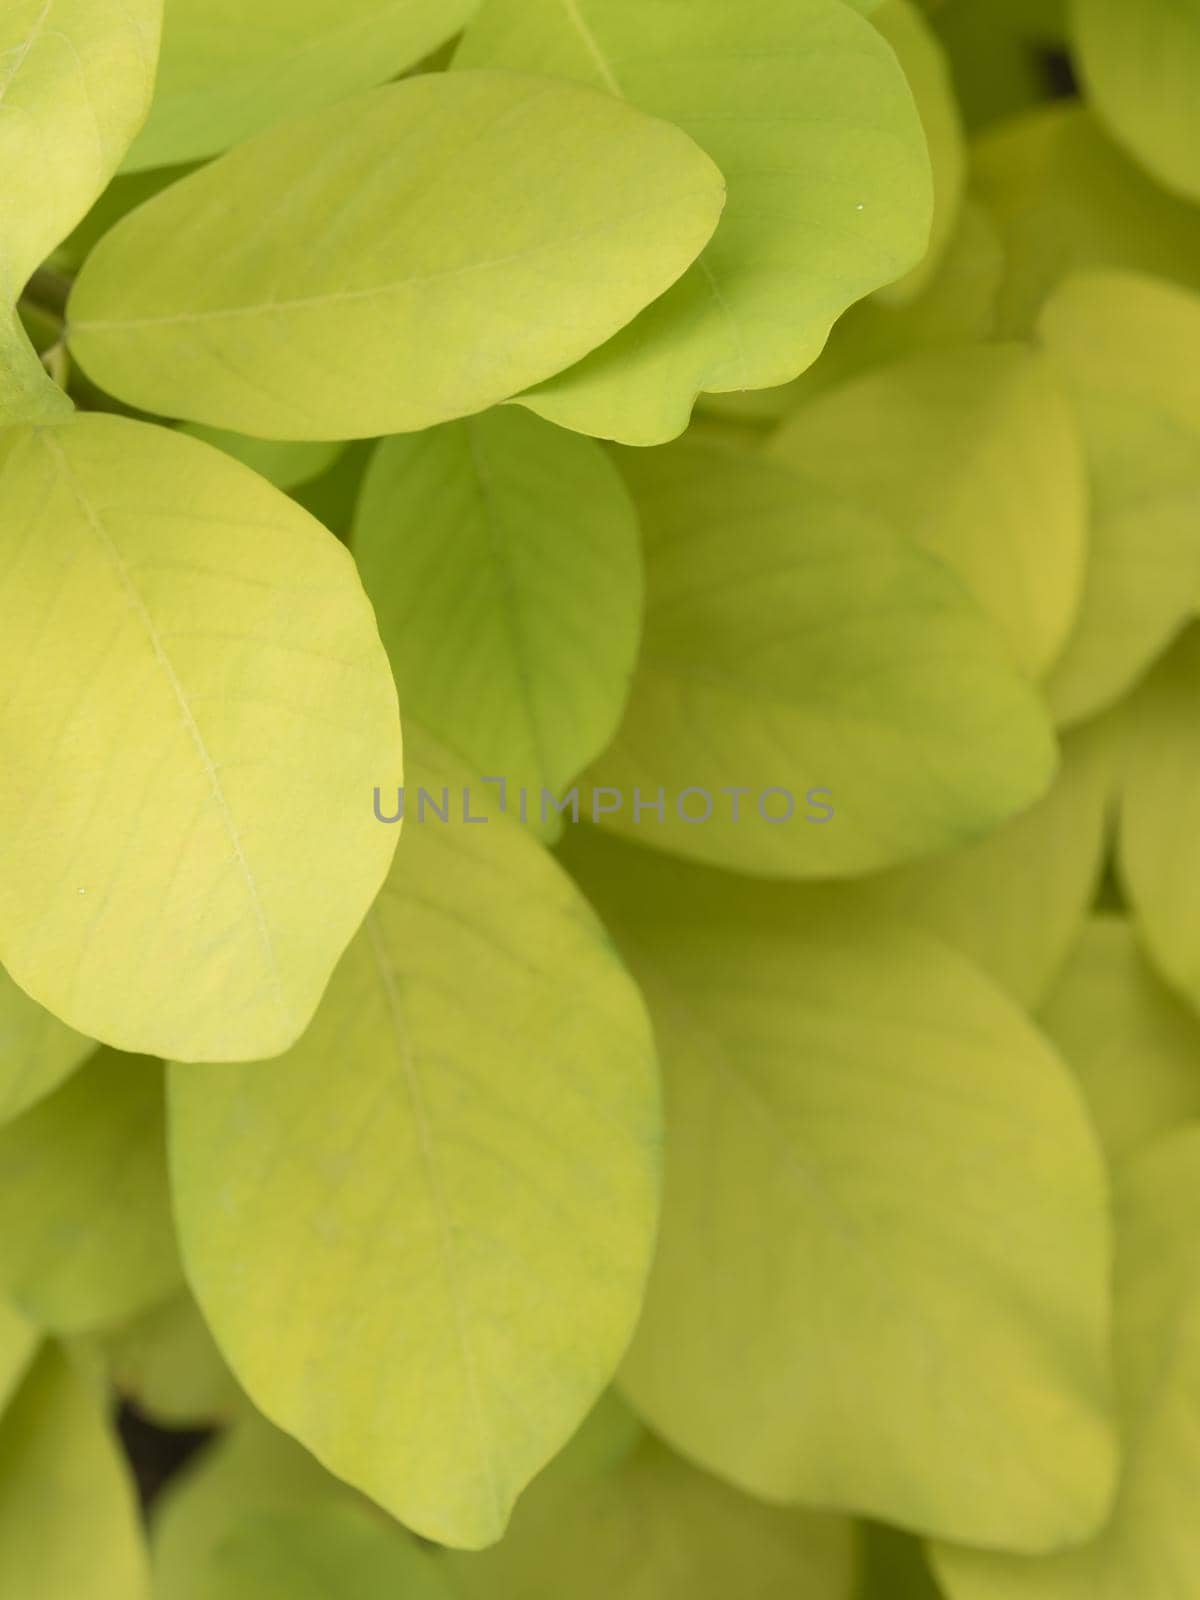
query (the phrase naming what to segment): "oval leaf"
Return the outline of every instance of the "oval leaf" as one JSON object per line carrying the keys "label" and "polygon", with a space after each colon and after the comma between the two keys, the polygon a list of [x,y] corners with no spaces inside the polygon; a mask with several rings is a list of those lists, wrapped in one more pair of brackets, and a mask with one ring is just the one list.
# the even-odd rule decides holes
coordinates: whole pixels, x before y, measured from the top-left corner
{"label": "oval leaf", "polygon": [[1045,307],[1038,330],[1081,419],[1091,478],[1091,538],[1082,604],[1076,628],[1047,688],[1059,720],[1070,723],[1113,702],[1145,671],[1200,601],[1200,296],[1144,277],[1109,273],[1080,275],[1069,280]]}
{"label": "oval leaf", "polygon": [[1200,1527],[1195,1514],[1195,1490],[1200,1477],[1200,1445],[1194,1420],[1200,1401],[1200,1274],[1195,1243],[1200,1223],[1200,1130],[1191,1127],[1158,1142],[1126,1171],[1118,1188],[1116,1345],[1126,1452],[1122,1482],[1112,1517],[1099,1537],[1080,1549],[1033,1562],[938,1546],[934,1553],[936,1571],[950,1600],[1177,1600],[1200,1591]]}
{"label": "oval leaf", "polygon": [[81,219],[110,178],[147,111],[153,86],[162,0],[7,0],[0,15],[0,171],[3,175],[4,207],[0,228],[0,426],[47,420],[70,411],[70,403],[43,370],[11,309],[34,269]]}
{"label": "oval leaf", "polygon": [[37,1324],[62,1332],[86,1330],[136,1314],[177,1288],[180,1278],[167,1187],[161,1063],[102,1049],[64,1087],[0,1131],[0,1291]]}
{"label": "oval leaf", "polygon": [[613,846],[574,865],[617,934],[650,1005],[666,1078],[666,1183],[658,1252],[637,1336],[621,1372],[622,1387],[651,1428],[691,1459],[764,1499],[846,1509],[981,1544],[1036,1551],[1091,1534],[1106,1511],[1116,1461],[1108,1405],[1108,1201],[1102,1159],[1071,1074],[1015,1007],[961,957],[922,934],[826,900],[823,915],[783,916],[743,881],[683,866],[648,879],[637,854]]}
{"label": "oval leaf", "polygon": [[149,1590],[147,1566],[134,1488],[116,1440],[95,1400],[59,1352],[48,1348],[43,1352],[0,1424],[0,1600],[145,1600]]}
{"label": "oval leaf", "polygon": [[[69,304],[71,349],[97,384],[143,409],[278,439],[344,439],[415,430],[482,410],[579,359],[678,279],[713,233],[723,205],[724,183],[711,161],[679,130],[587,88],[512,73],[427,75],[382,88],[273,128],[166,190],[118,224],[86,262]],[[259,219],[227,248],[230,214]]]}
{"label": "oval leaf", "polygon": [[621,1373],[622,1387],[651,1428],[694,1461],[764,1499],[854,1510],[918,1530],[1014,1549],[1040,1550],[1092,1533],[1106,1510],[1116,1461],[1108,1405],[1108,1201],[1101,1156],[1070,1072],[1012,1004],[960,956],[915,930],[855,909],[825,890],[814,915],[809,890],[765,896],[745,881],[688,866],[648,875],[639,853],[611,845],[571,862],[617,935],[651,1008],[666,1081],[666,1183],[658,1251],[639,1330]]}
{"label": "oval leaf", "polygon": [[[224,1353],[255,1403],[338,1473],[430,1539],[476,1548],[500,1537],[516,1495],[565,1441],[609,1378],[633,1330],[656,1219],[658,1096],[652,1044],[639,996],[571,885],[519,828],[497,816],[486,833],[433,819],[411,824],[389,882],[337,971],[311,1029],[285,1058],[246,1066],[171,1069],[172,1166],[177,1213],[189,1278]],[[421,784],[446,782],[440,758],[416,757]],[[282,1318],[292,1329],[285,1349],[276,1334]]]}
{"label": "oval leaf", "polygon": [[5,173],[5,210],[0,232],[0,278],[11,301],[35,267],[83,216],[106,185],[148,110],[154,81],[162,9],[161,0],[9,0],[0,19],[0,106],[0,169]]}
{"label": "oval leaf", "polygon": [[124,1048],[185,1058],[242,1059],[284,1050],[305,1027],[331,971],[387,871],[396,840],[371,817],[371,788],[399,777],[400,743],[394,685],[368,603],[345,548],[277,491],[218,451],[176,433],[123,419],[89,415],[56,429],[10,431],[0,437],[0,551],[13,604],[0,641],[0,669],[11,688],[0,714],[0,957],[23,988],[72,1026]]}
{"label": "oval leaf", "polygon": [[[1040,796],[1050,781],[1055,755],[1043,709],[1008,660],[997,631],[951,573],[885,524],[766,460],[688,441],[666,450],[621,457],[642,518],[647,569],[647,610],[641,656],[628,710],[614,743],[590,770],[593,816],[641,843],[744,871],[783,877],[843,876],[965,844]],[[709,820],[696,822],[707,802],[695,796],[681,808],[677,797],[688,788],[701,788],[711,802]],[[653,800],[661,787],[666,793],[662,820],[634,804]],[[789,821],[785,796],[762,797],[768,789],[786,790],[795,804]],[[831,818],[805,801],[815,788]]]}
{"label": "oval leaf", "polygon": [[1010,345],[920,354],[865,375],[798,409],[772,441],[771,454],[782,463],[890,523],[957,572],[977,600],[1004,627],[1020,664],[1034,676],[1045,672],[1062,649],[1076,616],[1082,586],[1086,535],[1086,467],[1078,423],[1049,362],[1038,353]]}
{"label": "oval leaf", "polygon": [[563,426],[633,444],[656,444],[682,433],[698,392],[761,388],[790,380],[817,358],[835,319],[854,301],[903,274],[920,260],[928,245],[932,189],[924,137],[907,83],[887,43],[839,0],[763,0],[744,8],[719,0],[648,6],[642,0],[489,0],[463,38],[454,66],[494,66],[577,78],[679,124],[711,155],[729,179],[729,203],[713,242],[679,284],[581,365],[522,397],[524,404]]}
{"label": "oval leaf", "polygon": [[1008,265],[999,303],[999,330],[1007,337],[1025,337],[1032,331],[1044,301],[1070,272],[1108,268],[1144,272],[1200,289],[1200,211],[1160,189],[1108,139],[1093,115],[1077,103],[1044,107],[988,133],[973,149],[972,184],[1000,226]]}
{"label": "oval leaf", "polygon": [[1119,141],[1162,183],[1193,201],[1200,201],[1200,94],[1200,8],[1191,0],[1102,0],[1073,0],[1073,31],[1089,99]]}
{"label": "oval leaf", "polygon": [[1120,1162],[1184,1122],[1200,1120],[1200,1020],[1169,991],[1141,955],[1131,925],[1122,917],[1107,915],[1091,919],[1042,1012],[1042,1023],[1081,1081],[1096,1126],[1114,1162]]}
{"label": "oval leaf", "polygon": [[375,454],[359,500],[352,545],[399,685],[401,704],[479,770],[538,796],[543,787],[555,796],[606,745],[620,719],[633,670],[641,622],[642,580],[636,516],[622,478],[598,445],[508,408],[408,438],[385,440]]}

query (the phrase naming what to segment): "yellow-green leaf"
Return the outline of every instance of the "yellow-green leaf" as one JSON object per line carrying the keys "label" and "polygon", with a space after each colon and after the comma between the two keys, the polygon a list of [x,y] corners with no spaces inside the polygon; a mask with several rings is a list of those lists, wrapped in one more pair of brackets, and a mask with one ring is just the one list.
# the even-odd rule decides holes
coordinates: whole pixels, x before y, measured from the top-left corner
{"label": "yellow-green leaf", "polygon": [[710,154],[729,180],[729,201],[719,229],[701,259],[671,291],[580,365],[523,396],[523,403],[563,426],[633,444],[658,444],[683,432],[698,392],[766,387],[790,380],[817,358],[835,319],[854,301],[905,274],[927,251],[933,188],[921,122],[894,53],[870,25],[838,0],[761,0],[743,8],[718,0],[648,7],[643,0],[488,0],[464,36],[454,66],[498,66],[576,78],[679,124]]}
{"label": "yellow-green leaf", "polygon": [[70,403],[41,367],[11,310],[33,269],[76,224],[107,183],[148,110],[157,53],[162,0],[7,0],[0,15],[0,171],[3,175],[3,214],[0,220],[0,425],[46,420],[70,410]]}
{"label": "yellow-green leaf", "polygon": [[92,1395],[58,1350],[46,1348],[0,1422],[0,1600],[144,1600],[148,1592],[147,1568],[134,1491],[116,1440]]}
{"label": "yellow-green leaf", "polygon": [[1196,1007],[1200,1009],[1200,861],[1193,846],[1200,806],[1200,628],[1193,626],[1153,673],[1130,708],[1131,731],[1122,787],[1119,843],[1121,876],[1135,914],[1138,936],[1160,973]]}
{"label": "yellow-green leaf", "polygon": [[1108,268],[1144,272],[1200,289],[1200,211],[1160,189],[1110,142],[1091,113],[1077,104],[1046,107],[990,132],[973,148],[971,174],[975,190],[1000,226],[1008,266],[999,304],[999,327],[1006,337],[1024,337],[1032,331],[1044,301],[1070,272]]}
{"label": "yellow-green leaf", "polygon": [[540,818],[542,788],[555,796],[607,744],[620,720],[636,657],[642,610],[642,581],[636,516],[623,480],[600,446],[513,407],[410,437],[385,440],[374,455],[359,501],[352,544],[399,686],[401,704],[484,774],[504,779],[509,809],[518,810],[518,789],[528,788],[531,818]]}
{"label": "yellow-green leaf", "polygon": [[1101,1155],[1071,1073],[1015,1006],[962,957],[923,934],[825,897],[821,914],[787,919],[776,901],[743,880],[683,866],[652,875],[627,847],[580,859],[573,863],[624,949],[651,1008],[666,1080],[666,1180],[659,1248],[638,1333],[621,1371],[621,1387],[650,1426],[690,1459],[767,1500],[853,1510],[911,1528],[993,1546],[1038,1551],[1090,1535],[1106,1513],[1115,1467],[1108,1358],[1108,1203]]}
{"label": "yellow-green leaf", "polygon": [[[725,199],[719,170],[682,131],[584,86],[502,72],[422,75],[292,119],[240,145],[131,213],[109,233],[85,263],[69,305],[71,350],[97,384],[143,409],[277,439],[345,439],[416,430],[482,410],[572,363],[609,337],[678,279],[711,236]],[[230,215],[257,219],[230,243]]]}
{"label": "yellow-green leaf", "polygon": [[452,36],[470,16],[478,0],[256,0],[250,14],[238,0],[167,0],[161,59],[150,116],[123,165],[128,172],[211,156],[298,111],[330,103],[394,77]]}
{"label": "yellow-green leaf", "polygon": [[95,1048],[94,1041],[77,1034],[29,998],[0,968],[0,1124],[12,1119],[61,1084]]}
{"label": "yellow-green leaf", "polygon": [[1089,99],[1119,142],[1162,183],[1193,201],[1200,201],[1200,9],[1189,0],[1072,0],[1072,30]]}
{"label": "yellow-green leaf", "polygon": [[849,1521],[757,1503],[689,1465],[643,1431],[637,1429],[619,1458],[605,1466],[580,1472],[575,1457],[589,1445],[585,1435],[600,1426],[611,1432],[614,1423],[602,1418],[587,1423],[580,1438],[531,1487],[518,1506],[509,1533],[496,1547],[480,1554],[454,1554],[449,1562],[455,1593],[465,1600],[526,1600],[535,1595],[569,1596],[574,1600],[740,1600],[849,1600],[853,1588],[855,1541]]}
{"label": "yellow-green leaf", "polygon": [[11,604],[0,640],[0,668],[9,690],[0,713],[0,959],[26,992],[79,1030],[123,1048],[190,1059],[245,1059],[286,1049],[306,1025],[335,963],[386,873],[397,837],[372,817],[371,787],[399,782],[400,738],[394,686],[371,611],[346,549],[278,491],[218,451],[172,431],[91,414],[56,428],[0,434],[0,559]]}
{"label": "yellow-green leaf", "polygon": [[[641,655],[626,716],[613,744],[589,771],[592,816],[640,843],[741,870],[782,877],[837,877],[906,861],[975,839],[1043,794],[1053,773],[1054,747],[1042,706],[1010,660],[999,631],[946,568],[879,519],[757,456],[687,441],[665,450],[626,453],[621,459],[642,519],[647,573],[647,610]],[[652,801],[664,789],[663,818],[636,805]]]}
{"label": "yellow-green leaf", "polygon": [[102,1049],[59,1090],[0,1131],[0,1292],[37,1324],[65,1333],[85,1330],[132,1315],[170,1294],[181,1281],[168,1196],[163,1118],[163,1078],[161,1063]]}
{"label": "yellow-green leaf", "polygon": [[1166,988],[1139,951],[1132,928],[1124,918],[1110,914],[1093,918],[1085,928],[1063,974],[1043,1008],[1042,1022],[1081,1082],[1097,1128],[1114,1162],[1122,1161],[1174,1127],[1189,1121],[1200,1121],[1200,1020]]}
{"label": "yellow-green leaf", "polygon": [[950,1600],[1182,1600],[1200,1591],[1200,1522],[1195,1515],[1196,1485],[1200,1478],[1200,1440],[1194,1420],[1200,1404],[1200,1269],[1195,1242],[1200,1225],[1200,1129],[1190,1127],[1157,1142],[1122,1173],[1117,1192],[1116,1351],[1125,1444],[1123,1475],[1113,1514],[1100,1536],[1082,1547],[1034,1562],[939,1546],[934,1552],[935,1567]]}
{"label": "yellow-green leaf", "polygon": [[1200,593],[1200,296],[1139,275],[1094,272],[1069,279],[1044,309],[1037,333],[1057,368],[1082,422],[1091,479],[1091,538],[1082,604],[1076,628],[1047,688],[1051,702],[1061,721],[1073,722],[1115,701],[1145,671],[1195,609]]}
{"label": "yellow-green leaf", "polygon": [[783,464],[878,516],[946,563],[1004,628],[1018,662],[1032,675],[1042,675],[1060,653],[1075,619],[1082,585],[1086,534],[1086,466],[1078,423],[1047,359],[1017,344],[914,355],[851,382],[797,409],[772,441],[771,454]]}
{"label": "yellow-green leaf", "polygon": [[655,1229],[658,1170],[658,1087],[649,1026],[637,992],[571,884],[520,827],[496,814],[481,828],[458,821],[459,788],[472,780],[423,743],[413,757],[419,785],[453,790],[452,822],[411,820],[391,878],[338,969],[312,1026],[296,1048],[275,1062],[171,1069],[172,1162],[176,1209],[189,1278],[224,1354],[255,1404],[325,1462],[424,1536],[473,1548],[500,1538],[516,1495],[572,1432],[616,1367],[637,1315]]}

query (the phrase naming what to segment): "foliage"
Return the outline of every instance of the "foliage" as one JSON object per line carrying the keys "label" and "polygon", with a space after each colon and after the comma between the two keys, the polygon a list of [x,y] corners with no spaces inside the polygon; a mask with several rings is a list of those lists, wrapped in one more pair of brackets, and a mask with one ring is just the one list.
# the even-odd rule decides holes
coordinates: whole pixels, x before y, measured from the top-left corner
{"label": "foliage", "polygon": [[[8,0],[0,24],[0,1600],[1181,1600],[1199,1593],[1200,851],[1200,9],[1189,0],[260,0]],[[140,1519],[118,1401],[164,1428],[217,1433]]]}

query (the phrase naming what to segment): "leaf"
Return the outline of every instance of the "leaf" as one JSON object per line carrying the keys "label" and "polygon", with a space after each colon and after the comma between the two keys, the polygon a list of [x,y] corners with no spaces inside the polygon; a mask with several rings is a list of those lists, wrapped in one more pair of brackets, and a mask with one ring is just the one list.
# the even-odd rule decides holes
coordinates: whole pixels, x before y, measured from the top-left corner
{"label": "leaf", "polygon": [[0,1420],[0,1600],[145,1600],[149,1588],[134,1491],[115,1439],[91,1395],[58,1350],[45,1349],[9,1409]]}
{"label": "leaf", "polygon": [[1042,1011],[1043,1024],[1082,1084],[1097,1128],[1115,1165],[1183,1123],[1200,1119],[1200,1022],[1161,982],[1139,952],[1132,928],[1123,917],[1107,915],[1090,919],[1061,978]]}
{"label": "leaf", "polygon": [[221,449],[281,489],[289,490],[317,478],[333,466],[346,447],[340,443],[263,440],[201,424],[184,424],[181,431]]}
{"label": "leaf", "polygon": [[[449,1563],[455,1594],[466,1600],[524,1600],[533,1595],[569,1595],[576,1600],[700,1600],[779,1600],[785,1596],[849,1600],[853,1586],[855,1543],[849,1521],[758,1504],[691,1467],[639,1428],[621,1455],[610,1465],[584,1473],[561,1456],[532,1486],[518,1506],[510,1532],[500,1544],[481,1554],[452,1554]],[[589,1420],[584,1435],[598,1426]]]}
{"label": "leaf", "polygon": [[1143,0],[1133,8],[1119,0],[1072,0],[1073,35],[1089,100],[1119,142],[1165,186],[1193,201],[1200,201],[1200,176],[1195,153],[1200,145],[1200,104],[1195,93],[1200,76],[1200,11],[1191,0]]}
{"label": "leaf", "polygon": [[299,1445],[249,1410],[187,1469],[168,1483],[151,1524],[155,1600],[212,1600],[207,1576],[211,1562],[241,1521],[275,1513],[290,1513],[311,1518],[328,1508],[358,1503],[357,1495],[329,1475]]}
{"label": "leaf", "polygon": [[1050,699],[1061,721],[1069,723],[1111,704],[1143,674],[1195,610],[1200,587],[1200,297],[1146,278],[1123,274],[1092,274],[1070,279],[1047,305],[1039,325],[1039,337],[1053,358],[1081,419],[1091,475],[1092,535],[1082,606],[1075,632],[1049,686]]}
{"label": "leaf", "polygon": [[555,796],[608,741],[619,723],[636,657],[642,608],[642,580],[636,516],[620,475],[599,446],[512,408],[413,436],[384,440],[371,461],[358,506],[352,545],[400,688],[402,705],[484,774],[502,776],[516,811],[518,789],[528,787],[537,816],[543,787]]}
{"label": "leaf", "polygon": [[959,949],[1025,1008],[1038,1007],[1059,974],[1081,931],[1101,877],[1117,798],[1121,723],[1112,715],[1073,731],[1064,741],[1061,770],[1048,794],[1035,806],[963,849],[856,881],[851,887],[862,910],[903,917]]}
{"label": "leaf", "polygon": [[168,0],[161,61],[151,115],[123,165],[128,172],[211,156],[298,112],[329,104],[398,75],[452,36],[468,20],[477,0],[257,0],[251,19],[236,0]]}
{"label": "leaf", "polygon": [[[97,384],[143,409],[277,439],[345,439],[421,429],[485,409],[584,356],[670,286],[707,242],[721,213],[725,185],[713,163],[680,131],[584,87],[503,73],[421,75],[306,114],[261,134],[171,187],[117,224],[84,265],[69,305],[71,350]],[[228,248],[230,214],[258,219]]]}
{"label": "leaf", "polygon": [[1003,626],[1019,664],[1034,677],[1043,674],[1061,652],[1078,611],[1085,556],[1087,488],[1083,443],[1074,415],[1046,357],[1015,344],[918,354],[850,382],[798,409],[774,438],[770,451],[781,463],[897,528],[956,572],[980,604]]}
{"label": "leaf", "polygon": [[[1055,754],[1041,707],[1009,662],[997,633],[952,575],[886,524],[757,456],[686,442],[665,451],[628,453],[620,459],[642,518],[647,576],[647,610],[641,656],[625,720],[612,746],[588,772],[593,817],[612,801],[603,789],[615,790],[621,804],[603,817],[603,825],[652,847],[757,874],[790,877],[844,876],[946,850],[975,838],[1039,797],[1049,783]],[[634,800],[651,801],[665,789],[664,815],[635,815]],[[687,788],[707,790],[712,815],[701,823],[705,795],[678,806],[678,796]]]}
{"label": "leaf", "polygon": [[370,609],[346,551],[281,494],[219,452],[167,429],[91,414],[60,428],[0,434],[0,562],[13,605],[0,641],[0,667],[10,691],[0,718],[0,959],[23,989],[79,1031],[140,1052],[206,1059],[240,1059],[284,1050],[302,1032],[340,954],[381,882],[395,848],[395,832],[378,828],[370,807],[371,788],[399,779],[400,743],[394,688]]}
{"label": "leaf", "polygon": [[4,1301],[0,1299],[0,1417],[23,1378],[38,1348],[39,1336],[32,1324]]}
{"label": "leaf", "polygon": [[12,1119],[51,1091],[80,1066],[95,1047],[94,1041],[75,1033],[34,1002],[0,968],[0,1125]]}
{"label": "leaf", "polygon": [[921,262],[901,281],[880,291],[881,297],[903,304],[927,287],[937,270],[956,228],[965,191],[967,160],[962,124],[947,57],[932,27],[914,0],[884,0],[868,9],[873,24],[892,47],[908,80],[921,118],[932,168],[934,197],[932,229],[928,248]]}
{"label": "leaf", "polygon": [[975,190],[999,224],[1009,266],[999,305],[999,329],[1004,337],[1027,337],[1046,299],[1072,271],[1114,269],[1148,273],[1200,290],[1200,212],[1158,188],[1109,141],[1091,113],[1077,104],[1048,107],[989,133],[973,149],[972,178]]}
{"label": "leaf", "polygon": [[98,1361],[106,1380],[125,1397],[133,1400],[139,1412],[167,1428],[191,1428],[231,1421],[248,1409],[248,1403],[222,1359],[191,1294],[184,1289],[119,1325],[103,1328],[85,1338],[88,1350]]}
{"label": "leaf", "polygon": [[399,1600],[454,1600],[440,1561],[397,1528],[388,1526],[365,1510],[321,1507],[302,1514],[288,1512],[244,1518],[217,1549],[196,1590],[197,1600]]}
{"label": "leaf", "polygon": [[1120,875],[1135,914],[1138,937],[1158,970],[1195,1008],[1200,1005],[1200,864],[1192,847],[1200,790],[1200,732],[1195,709],[1200,688],[1200,629],[1191,628],[1145,684],[1130,712],[1131,731],[1121,798],[1119,843]]}
{"label": "leaf", "polygon": [[687,6],[640,0],[487,0],[456,53],[455,67],[498,66],[580,79],[680,124],[712,157],[729,179],[729,200],[719,229],[703,256],[675,287],[581,365],[520,397],[523,404],[563,426],[632,444],[658,444],[682,433],[699,392],[759,388],[786,382],[816,360],[835,320],[850,304],[915,267],[927,249],[933,195],[924,138],[909,89],[891,50],[870,25],[836,0],[767,0],[739,9],[722,0],[691,0]]}
{"label": "leaf", "polygon": [[35,267],[78,222],[107,183],[147,112],[153,87],[161,16],[161,0],[9,0],[0,23],[0,103],[9,114],[0,119],[0,163],[6,175],[6,206],[0,250],[0,272],[7,274],[6,297],[11,301]]}
{"label": "leaf", "polygon": [[159,1063],[102,1049],[59,1090],[0,1131],[0,1293],[37,1324],[61,1332],[76,1332],[131,1316],[177,1289],[180,1277],[168,1196],[164,1138],[162,1070]]}
{"label": "leaf", "polygon": [[1194,1415],[1200,1400],[1200,1293],[1195,1242],[1200,1219],[1200,1131],[1193,1126],[1159,1141],[1122,1175],[1117,1198],[1117,1359],[1126,1447],[1124,1473],[1113,1516],[1099,1537],[1081,1549],[1033,1562],[943,1547],[934,1550],[934,1564],[950,1600],[1143,1600],[1172,1600],[1194,1593],[1200,1580],[1200,1529],[1195,1516],[1195,1486],[1200,1470]]}
{"label": "leaf", "polygon": [[[657,1085],[649,1028],[637,993],[573,888],[518,827],[496,816],[485,836],[458,823],[412,822],[389,882],[338,969],[312,1027],[293,1051],[271,1064],[171,1070],[172,1166],[176,1211],[189,1278],[224,1354],[254,1402],[335,1471],[429,1539],[476,1548],[500,1537],[516,1495],[567,1438],[610,1377],[634,1326],[654,1237],[659,1141]],[[420,783],[432,789],[466,780],[422,741],[415,759]],[[282,1318],[291,1331],[285,1348],[275,1334]]]}
{"label": "leaf", "polygon": [[638,1332],[619,1377],[624,1392],[650,1427],[689,1459],[765,1500],[847,1510],[989,1546],[1038,1551],[1090,1535],[1107,1509],[1116,1459],[1109,1418],[1107,1193],[1100,1153],[1069,1070],[1018,1010],[963,958],[920,933],[822,894],[821,914],[792,916],[747,881],[679,865],[650,876],[638,853],[614,846],[586,858],[577,839],[573,866],[619,941],[650,1005],[666,1081],[666,1181],[658,1251]]}
{"label": "leaf", "polygon": [[36,266],[77,223],[106,184],[149,108],[158,44],[161,0],[8,0],[0,17],[0,170],[4,175],[4,213],[0,228],[0,426],[45,420],[70,411],[70,404],[39,365],[10,310]]}

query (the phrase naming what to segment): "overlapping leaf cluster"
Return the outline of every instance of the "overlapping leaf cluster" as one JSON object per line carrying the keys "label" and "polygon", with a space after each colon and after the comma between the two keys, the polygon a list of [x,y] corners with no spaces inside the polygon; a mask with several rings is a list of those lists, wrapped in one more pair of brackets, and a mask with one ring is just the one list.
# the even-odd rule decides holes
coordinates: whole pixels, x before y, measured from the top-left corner
{"label": "overlapping leaf cluster", "polygon": [[[526,1600],[532,1596],[845,1600],[1176,1600],[1200,1591],[1200,1256],[1200,626],[1200,13],[1173,0],[858,0],[261,0],[8,0],[0,32],[0,1600]],[[224,1434],[155,1509],[149,1550],[106,1411],[120,1394],[165,1426],[222,1423]]]}

